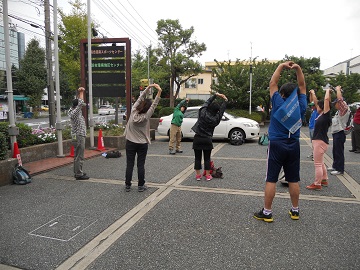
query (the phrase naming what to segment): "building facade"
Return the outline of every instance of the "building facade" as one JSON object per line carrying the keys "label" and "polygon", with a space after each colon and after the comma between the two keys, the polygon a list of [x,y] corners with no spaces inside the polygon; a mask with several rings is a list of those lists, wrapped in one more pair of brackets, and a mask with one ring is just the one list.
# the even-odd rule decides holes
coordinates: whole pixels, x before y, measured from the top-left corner
{"label": "building facade", "polygon": [[343,73],[345,75],[349,75],[352,73],[359,73],[360,75],[360,55],[357,56],[339,63],[331,67],[324,70],[324,75],[330,77],[335,76],[341,73]]}

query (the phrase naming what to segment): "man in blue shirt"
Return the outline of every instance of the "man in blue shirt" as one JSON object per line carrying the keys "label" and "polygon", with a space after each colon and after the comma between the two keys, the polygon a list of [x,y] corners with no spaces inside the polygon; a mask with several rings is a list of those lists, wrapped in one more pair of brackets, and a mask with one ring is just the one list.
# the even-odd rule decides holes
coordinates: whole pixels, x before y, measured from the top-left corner
{"label": "man in blue shirt", "polygon": [[[292,61],[288,61],[279,65],[275,71],[269,83],[270,94],[272,109],[268,133],[269,138],[267,168],[264,203],[264,208],[254,214],[254,218],[268,222],[273,222],[272,211],[272,204],[276,191],[276,184],[281,168],[284,170],[286,180],[289,182],[289,191],[292,203],[292,207],[289,213],[292,220],[299,220],[299,209],[298,205],[300,190],[299,184],[300,178],[300,144],[299,140],[300,134],[300,129],[307,105],[306,94],[306,86],[304,76],[301,67]],[[291,83],[284,83],[278,92],[278,83],[283,69],[290,69],[296,71],[297,81],[298,85]]]}

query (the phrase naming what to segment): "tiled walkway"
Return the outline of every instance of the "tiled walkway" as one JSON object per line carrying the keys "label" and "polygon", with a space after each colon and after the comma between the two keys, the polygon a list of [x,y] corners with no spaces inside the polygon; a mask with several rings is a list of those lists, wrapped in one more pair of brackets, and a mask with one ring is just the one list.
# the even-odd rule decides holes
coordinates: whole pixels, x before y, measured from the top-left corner
{"label": "tiled walkway", "polygon": [[[25,168],[29,171],[31,175],[34,175],[52,170],[52,169],[60,167],[71,164],[73,162],[74,158],[69,156],[64,156],[66,157],[54,157],[40,160],[23,164]],[[100,156],[103,152],[96,150],[85,149],[85,159],[88,159],[93,157]],[[106,151],[116,150],[114,149],[106,149]]]}

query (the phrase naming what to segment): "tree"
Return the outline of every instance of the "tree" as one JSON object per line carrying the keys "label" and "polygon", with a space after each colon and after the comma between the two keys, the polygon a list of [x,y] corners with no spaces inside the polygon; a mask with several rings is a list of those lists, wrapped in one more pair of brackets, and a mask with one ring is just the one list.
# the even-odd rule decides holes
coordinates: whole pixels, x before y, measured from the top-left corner
{"label": "tree", "polygon": [[[329,83],[330,85],[335,86],[339,85],[342,87],[343,91],[343,96],[347,103],[349,104],[356,101],[360,100],[360,74],[356,73],[352,73],[349,75],[345,75],[341,72],[340,74],[333,78],[329,79]],[[335,95],[334,93],[332,99],[336,99]]]}
{"label": "tree", "polygon": [[[198,61],[194,61],[192,58],[201,56],[202,52],[206,51],[206,46],[204,43],[200,43],[190,40],[194,32],[193,26],[188,29],[183,29],[178,20],[172,20],[168,19],[166,20],[159,20],[157,23],[157,27],[156,31],[159,37],[159,46],[155,52],[159,56],[159,60],[158,64],[163,67],[164,70],[170,78],[170,106],[173,107],[175,97],[178,96],[181,84],[184,84],[189,79],[202,72],[202,66]],[[176,91],[174,96],[174,83],[177,86]]]}
{"label": "tree", "polygon": [[[214,74],[218,79],[218,84],[213,84],[211,89],[223,93],[229,98],[230,102],[229,106],[244,109],[249,108],[250,98],[249,92],[250,88],[250,65],[249,61],[241,60],[243,61],[237,60],[234,65],[231,61],[225,62],[217,62],[217,68],[213,70]],[[252,59],[252,93],[251,106],[254,108],[261,104],[269,110],[270,104],[270,100],[268,88],[269,82],[274,71],[279,63],[271,63],[266,59],[259,61]],[[299,64],[303,70],[308,89],[320,89],[325,83],[325,79],[320,69],[320,58],[312,58],[306,59],[302,57],[298,58],[293,56],[286,56],[281,62],[291,60]],[[286,82],[292,82],[297,83],[296,74],[290,70],[284,70],[281,75],[279,82],[279,87]]]}
{"label": "tree", "polygon": [[140,87],[140,80],[148,78],[148,66],[149,68],[149,74],[151,79],[155,82],[161,85],[162,89],[162,97],[169,97],[169,78],[168,74],[161,65],[158,65],[158,58],[150,46],[149,51],[150,60],[148,64],[148,52],[136,51],[132,58],[132,90],[133,96],[137,97],[139,95]]}
{"label": "tree", "polygon": [[19,68],[16,72],[16,80],[15,86],[20,94],[23,94],[30,98],[29,105],[35,108],[36,107],[41,105],[41,100],[44,93],[47,83],[47,75],[45,63],[45,49],[41,48],[38,40],[34,38],[35,39],[30,40],[27,46],[25,53],[24,58],[20,60]]}

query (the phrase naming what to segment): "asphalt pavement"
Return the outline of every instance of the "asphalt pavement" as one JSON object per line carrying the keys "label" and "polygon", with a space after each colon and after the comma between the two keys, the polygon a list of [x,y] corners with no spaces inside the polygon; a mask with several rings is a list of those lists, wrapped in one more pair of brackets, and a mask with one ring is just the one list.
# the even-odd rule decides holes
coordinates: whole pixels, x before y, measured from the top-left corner
{"label": "asphalt pavement", "polygon": [[[135,166],[131,192],[124,192],[124,179],[126,164],[125,150],[121,150],[123,157],[110,159],[99,156],[86,160],[83,167],[91,179],[82,181],[74,180],[71,164],[34,176],[32,183],[24,186],[12,185],[0,187],[0,269],[171,269],[360,269],[360,236],[359,232],[360,212],[360,155],[348,152],[352,144],[348,135],[345,147],[346,174],[337,176],[329,175],[329,186],[319,191],[306,190],[305,186],[311,184],[314,178],[314,162],[307,157],[311,152],[307,126],[303,127],[301,138],[301,176],[300,221],[291,220],[288,214],[291,205],[287,186],[278,183],[276,197],[273,205],[274,223],[266,223],[253,218],[253,213],[262,209],[267,147],[258,145],[256,140],[248,141],[242,146],[233,146],[224,141],[215,141],[212,159],[217,167],[223,167],[224,179],[215,178],[210,181],[196,181],[193,170],[194,160],[191,140],[182,142],[183,154],[168,155],[167,138],[159,136],[150,144],[146,164],[146,179],[149,189],[141,193],[136,190],[137,171]],[[332,140],[325,159],[326,165],[331,165]],[[262,127],[261,134],[267,128]]]}

